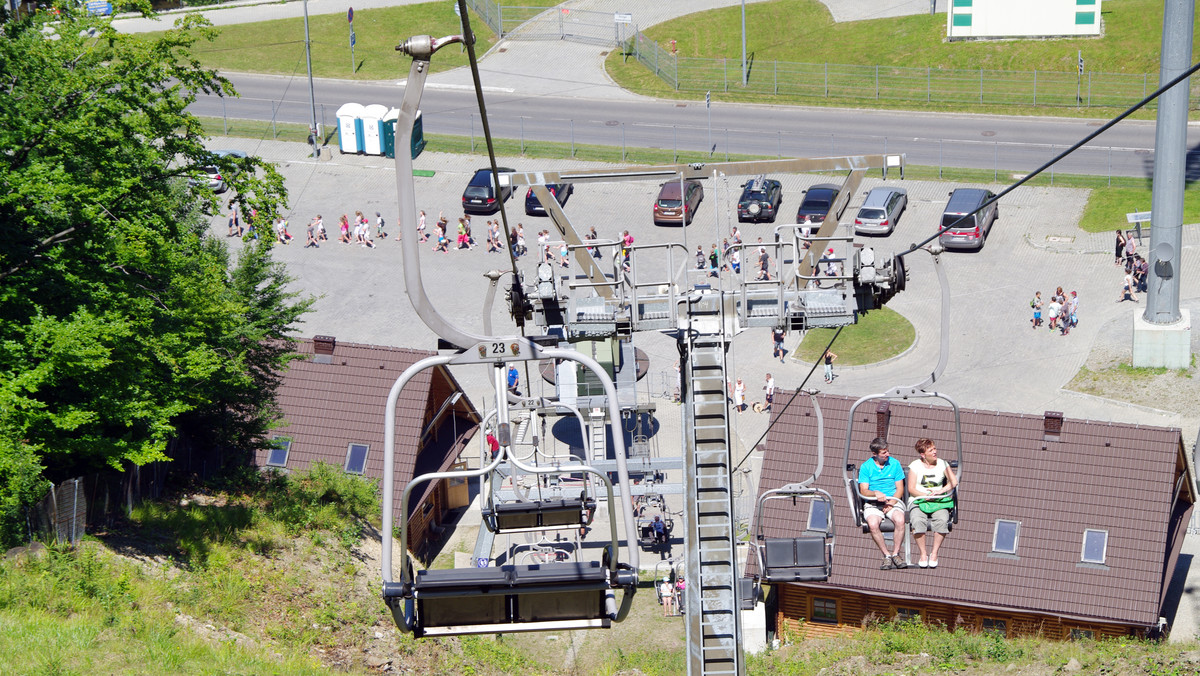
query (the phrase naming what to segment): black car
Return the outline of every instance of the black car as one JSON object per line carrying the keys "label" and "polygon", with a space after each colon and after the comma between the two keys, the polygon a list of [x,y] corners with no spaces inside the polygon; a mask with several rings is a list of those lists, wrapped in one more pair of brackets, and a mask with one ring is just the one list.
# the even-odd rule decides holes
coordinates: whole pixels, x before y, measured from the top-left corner
{"label": "black car", "polygon": [[[556,199],[561,207],[565,205],[568,199],[573,192],[573,184],[569,183],[564,183],[560,184],[547,184],[545,186]],[[546,211],[534,193],[532,187],[528,189],[525,201],[525,211],[527,215],[546,215]]]}
{"label": "black car", "polygon": [[755,222],[762,221],[775,222],[777,211],[782,200],[782,187],[779,181],[760,176],[747,182],[738,203],[738,222]]}
{"label": "black car", "polygon": [[463,211],[467,213],[490,214],[499,210],[501,202],[511,197],[512,189],[511,185],[503,174],[515,173],[514,169],[503,167],[497,167],[501,177],[500,197],[497,201],[490,168],[482,168],[477,170],[465,190],[462,197]]}
{"label": "black car", "polygon": [[[797,223],[822,223],[832,206],[837,200],[840,189],[836,184],[816,184],[806,191],[805,196],[799,207],[797,215]],[[840,212],[835,215],[840,218]]]}

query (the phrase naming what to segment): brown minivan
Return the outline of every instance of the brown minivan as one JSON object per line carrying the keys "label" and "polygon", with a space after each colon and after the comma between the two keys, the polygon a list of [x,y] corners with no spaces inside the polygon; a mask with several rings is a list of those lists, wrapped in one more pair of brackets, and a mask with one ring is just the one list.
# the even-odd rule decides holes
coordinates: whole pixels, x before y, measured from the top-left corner
{"label": "brown minivan", "polygon": [[683,225],[690,224],[694,218],[695,212],[703,198],[703,189],[700,183],[694,180],[687,180],[682,182],[683,188],[686,192],[686,199],[681,199],[681,182],[677,180],[663,183],[653,208],[654,225]]}

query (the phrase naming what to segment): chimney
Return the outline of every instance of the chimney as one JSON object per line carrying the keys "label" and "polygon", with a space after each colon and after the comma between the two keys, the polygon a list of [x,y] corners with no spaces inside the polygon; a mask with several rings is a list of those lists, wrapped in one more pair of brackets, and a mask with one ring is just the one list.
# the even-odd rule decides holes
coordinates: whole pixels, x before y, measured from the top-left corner
{"label": "chimney", "polygon": [[313,337],[314,351],[314,363],[331,364],[336,344],[336,338],[328,335],[317,335]]}
{"label": "chimney", "polygon": [[890,406],[888,401],[884,400],[879,402],[876,408],[876,436],[886,440],[888,436],[888,429],[890,418]]}
{"label": "chimney", "polygon": [[1046,411],[1044,414],[1044,434],[1043,441],[1056,441],[1060,440],[1063,424],[1063,413],[1055,411]]}

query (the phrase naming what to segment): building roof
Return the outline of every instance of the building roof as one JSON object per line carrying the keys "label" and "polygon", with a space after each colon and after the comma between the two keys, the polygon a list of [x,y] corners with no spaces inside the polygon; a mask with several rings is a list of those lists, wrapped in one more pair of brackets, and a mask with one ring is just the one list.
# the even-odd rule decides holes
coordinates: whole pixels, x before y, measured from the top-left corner
{"label": "building roof", "polygon": [[[1064,419],[1057,440],[1046,433],[1046,416],[961,409],[963,455],[961,464],[960,519],[942,549],[937,570],[880,571],[881,556],[868,535],[855,528],[844,476],[847,417],[854,399],[823,394],[817,399],[824,419],[825,467],[816,485],[833,495],[836,533],[833,574],[826,585],[875,594],[1147,626],[1156,624],[1182,538],[1173,531],[1185,527],[1195,498],[1178,429]],[[789,396],[776,397],[777,419],[768,436],[759,491],[806,479],[815,470],[817,417],[808,396],[800,395],[784,410]],[[936,442],[941,460],[956,460],[952,408],[890,401],[886,436],[893,455],[904,467],[917,458],[913,443],[922,436]],[[804,530],[808,509],[804,501],[794,509],[789,500],[769,501],[763,521],[767,537],[792,537]],[[878,432],[877,400],[856,408],[849,462],[856,468],[870,456],[868,445]],[[1085,528],[1108,531],[1106,559],[1103,566],[1080,561]],[[996,519],[1020,522],[1016,555],[992,553]],[[1182,493],[1182,502],[1172,513],[1177,493]]]}
{"label": "building roof", "polygon": [[[405,369],[420,360],[437,354],[429,351],[341,342],[325,337],[316,338],[327,347],[316,351],[314,340],[300,340],[295,350],[302,355],[283,375],[277,395],[283,421],[270,435],[293,439],[286,467],[290,470],[302,470],[319,461],[344,468],[350,443],[368,444],[363,475],[375,478],[382,478],[384,449],[384,417],[389,390]],[[447,420],[455,413],[461,421],[455,431],[460,439],[437,445],[447,456],[418,462],[419,443],[431,422],[436,427],[440,421],[432,419],[460,387],[448,370],[440,367],[421,371],[408,382],[400,395],[396,412],[396,498],[415,472],[437,471],[450,466],[464,437],[474,430],[479,417],[465,395],[441,416]],[[266,466],[268,451],[262,450],[255,455],[258,466]],[[420,498],[434,487],[430,483],[416,491]]]}

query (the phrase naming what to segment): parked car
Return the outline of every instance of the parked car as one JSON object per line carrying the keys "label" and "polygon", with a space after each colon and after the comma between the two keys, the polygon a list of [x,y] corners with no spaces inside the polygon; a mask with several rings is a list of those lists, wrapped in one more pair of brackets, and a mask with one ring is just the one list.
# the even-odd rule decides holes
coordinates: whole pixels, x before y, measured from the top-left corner
{"label": "parked car", "polygon": [[[191,185],[198,185],[206,183],[209,189],[215,193],[219,194],[227,191],[228,187],[219,167],[215,165],[206,165],[199,170],[204,174],[205,178],[193,178],[188,180]],[[215,150],[211,154],[218,158],[230,157],[240,159],[246,158],[247,154],[242,150]]]}
{"label": "parked car", "polygon": [[500,203],[511,197],[512,187],[505,174],[515,173],[515,169],[503,167],[497,167],[500,174],[500,195],[498,201],[496,196],[490,168],[482,168],[477,170],[464,191],[462,198],[463,211],[467,213],[486,214],[494,213],[500,209]]}
{"label": "parked car", "polygon": [[884,186],[880,186],[873,189],[868,193],[854,220],[855,234],[874,234],[887,235],[893,231],[907,205],[907,193],[904,188]]}
{"label": "parked car", "polygon": [[[823,183],[814,185],[806,191],[797,213],[797,223],[822,223],[837,199],[841,188],[834,184]],[[840,210],[836,217],[842,216]]]}
{"label": "parked car", "polygon": [[782,201],[782,186],[779,181],[759,176],[744,184],[742,193],[738,203],[738,218],[739,222],[775,221],[778,208]]}
{"label": "parked car", "polygon": [[[569,183],[564,183],[560,184],[546,184],[546,187],[556,199],[560,206],[565,205],[568,199],[573,192],[573,184]],[[527,215],[546,215],[546,211],[536,196],[531,188],[529,188],[526,195],[525,202],[525,211]]]}
{"label": "parked car", "polygon": [[703,189],[700,183],[694,180],[687,180],[682,183],[683,188],[686,192],[686,199],[681,198],[681,182],[676,180],[667,182],[662,184],[653,208],[653,216],[655,225],[673,225],[678,224],[687,225],[693,221],[696,210],[703,199]]}
{"label": "parked car", "polygon": [[953,225],[952,229],[942,232],[938,242],[947,249],[955,249],[978,250],[982,249],[994,221],[998,219],[998,205],[995,201],[980,211],[982,205],[995,198],[995,194],[986,189],[968,188],[962,188],[952,191],[941,219],[939,229]]}

